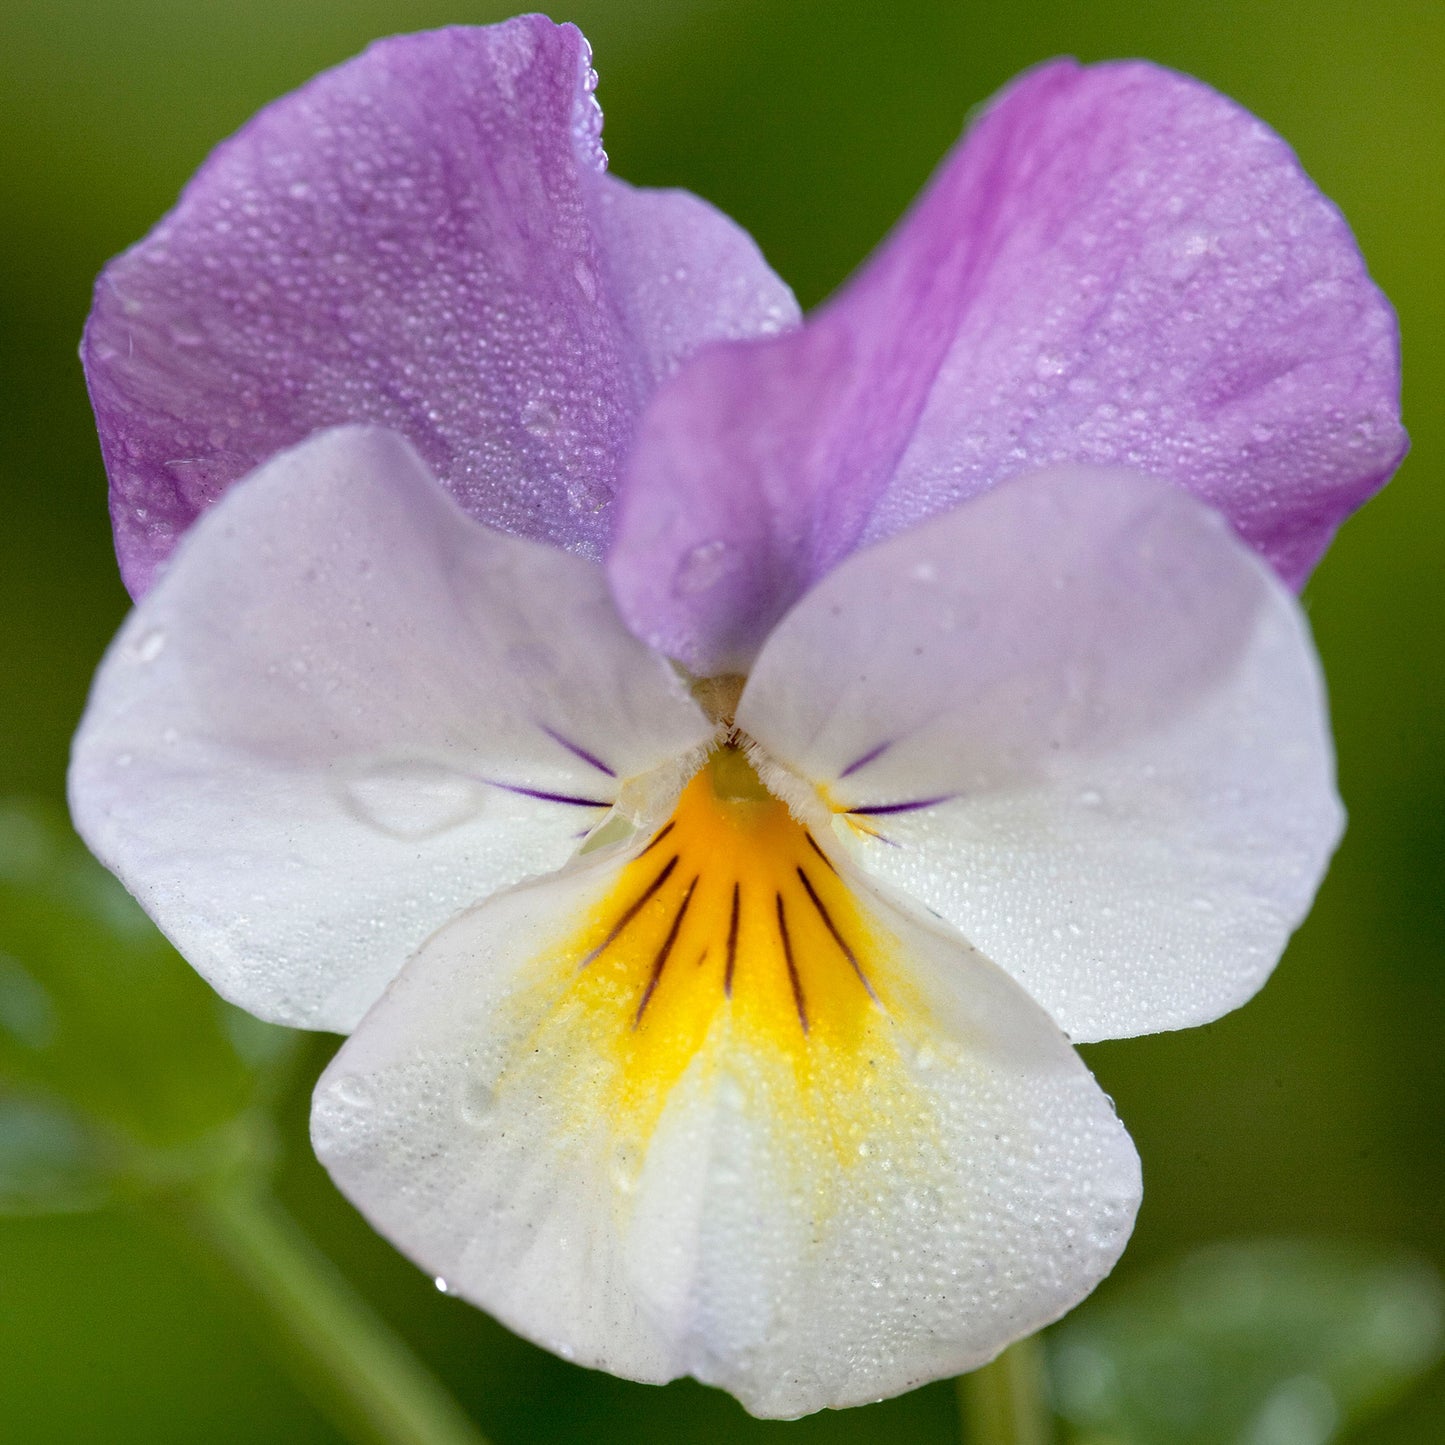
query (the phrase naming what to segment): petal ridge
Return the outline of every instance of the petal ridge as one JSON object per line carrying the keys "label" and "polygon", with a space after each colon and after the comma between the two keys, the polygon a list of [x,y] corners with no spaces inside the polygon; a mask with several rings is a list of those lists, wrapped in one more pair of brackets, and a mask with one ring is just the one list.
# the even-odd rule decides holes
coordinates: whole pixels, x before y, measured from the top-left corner
{"label": "petal ridge", "polygon": [[631,1038],[632,990],[611,998],[598,981],[589,1005],[568,1001],[587,933],[559,947],[568,919],[585,913],[635,851],[506,894],[456,920],[416,957],[334,1060],[314,1095],[313,1142],[340,1187],[406,1254],[519,1332],[579,1362],[652,1382],[687,1373],[732,1391],[753,1414],[784,1418],[875,1399],[978,1364],[1069,1308],[1110,1269],[1130,1230],[1140,1191],[1138,1158],[1107,1100],[1049,1019],[1004,973],[850,872],[847,883],[902,944],[919,1014],[903,1009],[899,978],[888,983],[892,1016],[866,1003],[872,1022],[853,1069],[814,1080],[844,1129],[819,1141],[795,1117],[808,1107],[788,1066],[766,1051],[748,1050],[737,999],[723,1001],[701,1050],[671,1086],[656,1123],[640,1142],[618,1127],[605,1038],[587,1032],[600,1008],[619,1035]]}
{"label": "petal ridge", "polygon": [[534,15],[483,28],[455,27],[386,39],[268,106],[214,151],[152,234],[109,264],[99,279],[81,350],[109,477],[118,556],[133,596],[145,592],[182,531],[237,478],[315,430],[368,421],[402,432],[468,511],[495,527],[597,557],[608,538],[610,502],[638,413],[658,374],[705,340],[787,323],[792,300],[747,237],[720,213],[685,195],[634,191],[605,175],[589,48],[578,30]]}
{"label": "petal ridge", "polygon": [[597,564],[485,528],[464,516],[403,438],[378,428],[350,427],[320,434],[244,479],[187,535],[165,575],[130,615],[102,662],[74,746],[68,787],[76,826],[99,857],[117,873],[197,969],[222,993],[258,1015],[296,1026],[349,1030],[418,945],[451,915],[497,889],[562,865],[626,792],[646,812],[645,780],[708,740],[713,730],[670,669],[621,627]]}
{"label": "petal ridge", "polygon": [[891,235],[840,291],[791,336],[698,354],[650,403],[628,474],[609,567],[622,612],[641,637],[700,672],[745,670],[774,621],[854,546],[888,537],[1023,472],[1061,463],[1125,466],[1164,477],[1218,507],[1291,586],[1301,584],[1341,520],[1388,478],[1407,447],[1399,420],[1398,333],[1392,309],[1369,277],[1344,220],[1269,127],[1200,82],[1141,61],[1091,66],[1055,60],[1026,73],[992,100]]}
{"label": "petal ridge", "polygon": [[833,834],[859,866],[935,910],[1022,984],[1076,1041],[1205,1023],[1243,1002],[1264,982],[1313,897],[1342,828],[1323,681],[1299,604],[1218,515],[1169,484],[1129,473],[1059,467],[1010,481],[966,505],[851,556],[799,602],[768,639],[739,702],[736,722],[833,817]]}

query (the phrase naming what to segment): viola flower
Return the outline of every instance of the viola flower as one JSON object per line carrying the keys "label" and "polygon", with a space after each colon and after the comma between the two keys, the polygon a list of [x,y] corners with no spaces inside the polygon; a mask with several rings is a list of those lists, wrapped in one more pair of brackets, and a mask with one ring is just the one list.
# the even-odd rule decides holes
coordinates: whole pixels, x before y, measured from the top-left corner
{"label": "viola flower", "polygon": [[85,340],[123,571],[139,603],[103,663],[75,749],[71,804],[85,837],[219,991],[267,1019],[351,1033],[317,1087],[312,1135],[332,1176],[382,1232],[454,1291],[563,1355],[645,1381],[695,1374],[769,1416],[861,1402],[975,1366],[1077,1303],[1114,1264],[1140,1199],[1136,1152],[1070,1044],[1214,1019],[1258,989],[1311,900],[1341,826],[1319,669],[1294,594],[1342,518],[1386,479],[1401,455],[1394,323],[1340,220],[1273,133],[1201,84],[1145,64],[1041,66],[992,103],[879,254],[806,324],[745,234],[690,195],[633,190],[603,172],[588,50],[576,30],[528,16],[497,27],[393,38],[270,107],[210,158],[168,219],[103,274]]}

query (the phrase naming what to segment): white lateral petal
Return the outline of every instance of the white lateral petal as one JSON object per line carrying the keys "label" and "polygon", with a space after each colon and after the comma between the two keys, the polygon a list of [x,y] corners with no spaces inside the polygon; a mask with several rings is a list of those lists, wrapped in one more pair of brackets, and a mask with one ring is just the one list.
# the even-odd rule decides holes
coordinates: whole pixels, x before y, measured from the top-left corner
{"label": "white lateral petal", "polygon": [[596,564],[486,529],[465,517],[402,439],[376,428],[341,428],[281,454],[225,496],[186,538],[162,579],[130,616],[103,661],[74,749],[69,791],[76,824],[99,858],[117,873],[191,962],[226,996],[263,1017],[294,1025],[348,1030],[415,948],[457,910],[523,878],[561,866],[627,780],[705,742],[712,729],[667,667],[621,627]]}
{"label": "white lateral petal", "polygon": [[1062,467],[1018,480],[844,562],[803,600],[770,636],[741,699],[737,721],[789,770],[821,786],[837,835],[860,866],[927,904],[1012,975],[1079,1041],[1205,1023],[1243,1002],[1262,984],[1309,906],[1342,829],[1323,684],[1299,604],[1214,514],[1176,489],[1134,474]]}
{"label": "white lateral petal", "polygon": [[[900,912],[857,874],[836,879],[868,921],[874,1003],[828,941],[797,907],[792,945],[810,997],[811,1027],[802,1031],[789,1003],[772,1019],[749,992],[778,984],[756,977],[764,952],[744,944],[732,992],[724,995],[722,954],[684,929],[654,997],[642,973],[600,975],[594,943],[627,897],[618,863],[602,859],[509,892],[456,920],[426,944],[343,1047],[316,1088],[312,1132],[319,1157],[369,1221],[444,1285],[566,1358],[648,1382],[689,1374],[732,1391],[756,1415],[786,1417],[874,1400],[977,1365],[1075,1305],[1111,1267],[1127,1239],[1141,1190],[1137,1157],[1111,1106],[1050,1019],[1007,976],[959,941]],[[818,971],[827,966],[853,1024],[835,1031]],[[675,1055],[710,988],[709,1014],[694,1054]],[[676,914],[677,895],[646,923],[658,938]],[[636,868],[654,868],[667,851],[659,844]],[[639,1033],[642,994],[654,999]]]}

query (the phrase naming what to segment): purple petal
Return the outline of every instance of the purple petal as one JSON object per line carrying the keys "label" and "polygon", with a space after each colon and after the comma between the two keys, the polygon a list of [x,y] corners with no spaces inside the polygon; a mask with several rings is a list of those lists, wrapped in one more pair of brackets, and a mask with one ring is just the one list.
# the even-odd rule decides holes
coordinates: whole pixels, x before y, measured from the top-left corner
{"label": "purple petal", "polygon": [[743,668],[784,609],[854,546],[888,536],[1017,474],[1054,462],[1116,463],[1168,478],[1217,506],[1293,586],[1301,583],[1343,517],[1385,481],[1402,455],[1395,318],[1368,276],[1344,220],[1303,173],[1286,145],[1260,122],[1200,83],[1140,62],[1085,68],[1059,60],[1025,75],[991,105],[881,252],[804,329],[782,339],[701,354],[653,402],[626,486],[611,569],[623,613],[640,635],[701,671]]}
{"label": "purple petal", "polygon": [[796,317],[795,303],[746,235],[719,213],[685,192],[640,192],[604,175],[589,49],[577,30],[532,15],[485,29],[457,28],[389,39],[265,109],[206,162],[167,219],[102,274],[82,350],[111,482],[118,551],[128,586],[139,596],[193,518],[250,468],[321,427],[363,420],[403,432],[471,515],[511,532],[598,556],[609,529],[609,503],[642,406],[657,381],[702,342],[781,329]]}

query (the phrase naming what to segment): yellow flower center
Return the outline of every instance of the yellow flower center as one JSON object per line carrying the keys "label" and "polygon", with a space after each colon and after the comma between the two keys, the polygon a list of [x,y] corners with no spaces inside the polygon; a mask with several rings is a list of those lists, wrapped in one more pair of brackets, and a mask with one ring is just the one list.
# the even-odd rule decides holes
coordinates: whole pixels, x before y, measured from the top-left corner
{"label": "yellow flower center", "polygon": [[523,1004],[531,1022],[507,1084],[549,1094],[564,1126],[585,1128],[601,1114],[610,1121],[623,1159],[639,1162],[675,1088],[724,1088],[768,1119],[788,1121],[791,1154],[799,1144],[845,1164],[868,1154],[868,1137],[881,1129],[917,1122],[921,1103],[899,1058],[898,1012],[916,1029],[925,1013],[893,965],[897,943],[861,906],[807,831],[763,784],[743,751],[723,745],[687,784],[669,821],[541,965],[543,980]]}

